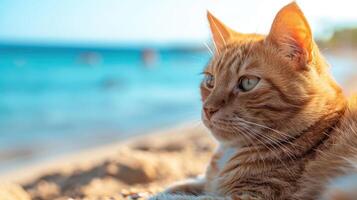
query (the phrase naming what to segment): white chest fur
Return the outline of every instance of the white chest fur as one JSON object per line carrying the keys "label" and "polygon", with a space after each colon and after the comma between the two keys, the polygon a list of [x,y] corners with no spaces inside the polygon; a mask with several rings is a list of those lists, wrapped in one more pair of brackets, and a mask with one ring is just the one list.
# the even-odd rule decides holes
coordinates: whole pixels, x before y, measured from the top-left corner
{"label": "white chest fur", "polygon": [[218,160],[217,165],[220,171],[221,170],[222,170],[228,161],[236,154],[237,150],[237,148],[225,147],[220,147],[220,151],[222,152],[220,158]]}

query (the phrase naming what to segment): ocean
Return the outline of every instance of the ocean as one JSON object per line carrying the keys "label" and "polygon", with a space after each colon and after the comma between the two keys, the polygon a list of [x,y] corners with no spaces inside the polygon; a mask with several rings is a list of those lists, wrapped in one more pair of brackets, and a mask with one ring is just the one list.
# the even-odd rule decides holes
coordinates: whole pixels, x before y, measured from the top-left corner
{"label": "ocean", "polygon": [[[201,73],[210,56],[208,51],[197,49],[102,49],[35,47],[13,47],[5,46],[0,48],[0,174],[11,170],[61,155],[122,140],[132,136],[190,121],[199,121],[200,115],[200,99],[198,86],[202,77]],[[333,67],[332,71],[340,84],[347,84],[346,79],[354,70],[352,61],[345,58],[329,55],[328,59]]]}

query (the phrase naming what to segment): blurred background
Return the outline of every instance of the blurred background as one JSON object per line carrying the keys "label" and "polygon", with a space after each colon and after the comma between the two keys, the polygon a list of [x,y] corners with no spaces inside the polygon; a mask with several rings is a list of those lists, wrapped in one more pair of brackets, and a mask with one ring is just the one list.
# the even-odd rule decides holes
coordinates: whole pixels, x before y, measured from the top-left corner
{"label": "blurred background", "polygon": [[[206,15],[207,8],[229,26],[241,32],[267,33],[277,11],[290,0],[271,0],[267,1],[251,0],[86,0],[79,1],[64,0],[0,0],[0,174],[28,165],[55,158],[61,155],[118,141],[137,135],[187,122],[200,122],[200,100],[198,87],[201,77],[200,73],[209,60],[211,44]],[[356,49],[357,45],[357,20],[356,3],[352,1],[299,0],[298,4],[302,7],[312,27],[316,40],[332,66],[332,72],[348,93],[357,87]]]}

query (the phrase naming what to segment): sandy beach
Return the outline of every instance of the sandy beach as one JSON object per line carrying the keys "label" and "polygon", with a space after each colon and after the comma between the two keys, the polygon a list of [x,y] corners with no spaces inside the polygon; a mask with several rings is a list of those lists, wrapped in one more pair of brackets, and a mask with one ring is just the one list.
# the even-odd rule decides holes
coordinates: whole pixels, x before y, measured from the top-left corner
{"label": "sandy beach", "polygon": [[1,176],[0,200],[11,199],[17,200],[24,199],[52,200],[54,199],[59,200],[71,198],[78,199],[103,199],[107,198],[118,199],[143,199],[152,193],[158,192],[165,186],[177,180],[195,177],[203,172],[215,145],[214,140],[211,138],[202,124],[195,124],[189,123],[171,129],[156,132],[122,142],[112,144],[62,157],[58,159],[12,172]]}

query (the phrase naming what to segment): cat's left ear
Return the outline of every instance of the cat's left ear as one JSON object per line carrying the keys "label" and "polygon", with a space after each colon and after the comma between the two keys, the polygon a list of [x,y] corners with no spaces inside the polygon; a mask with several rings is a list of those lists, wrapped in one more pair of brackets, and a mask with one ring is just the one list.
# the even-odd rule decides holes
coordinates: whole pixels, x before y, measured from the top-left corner
{"label": "cat's left ear", "polygon": [[297,64],[303,67],[307,64],[312,60],[313,40],[311,30],[309,25],[304,15],[296,3],[292,2],[286,6],[281,9],[276,16],[274,20],[269,34],[267,40],[273,43],[278,46],[282,53],[283,53],[292,60],[298,62]]}
{"label": "cat's left ear", "polygon": [[209,23],[211,31],[214,44],[217,52],[221,52],[220,51],[228,42],[233,36],[235,33],[235,32],[220,21],[208,11],[207,12],[207,16]]}

